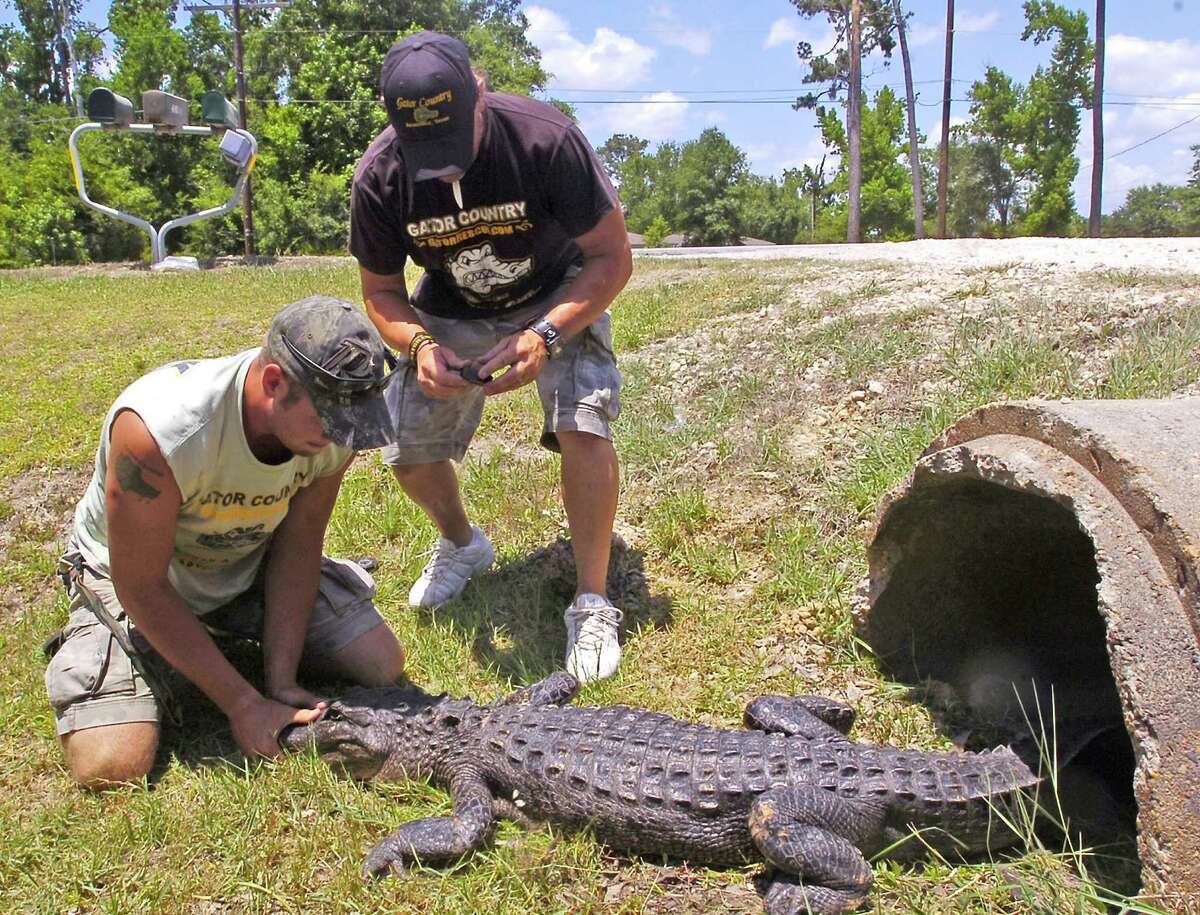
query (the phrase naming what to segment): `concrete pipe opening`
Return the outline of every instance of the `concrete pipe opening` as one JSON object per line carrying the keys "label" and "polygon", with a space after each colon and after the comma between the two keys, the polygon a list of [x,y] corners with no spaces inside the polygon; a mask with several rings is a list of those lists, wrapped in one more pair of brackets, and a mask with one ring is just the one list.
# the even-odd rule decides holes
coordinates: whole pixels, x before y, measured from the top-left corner
{"label": "concrete pipe opening", "polygon": [[1094,868],[1117,890],[1142,890],[1170,905],[1192,898],[1200,885],[1200,599],[1196,575],[1200,545],[1200,400],[1006,404],[983,408],[960,421],[929,447],[906,482],[883,501],[870,539],[865,600],[856,612],[858,627],[890,677],[923,686],[950,728],[988,740],[1007,740],[1036,756],[1038,743],[1059,757],[1059,799],[1072,831],[1111,859]]}

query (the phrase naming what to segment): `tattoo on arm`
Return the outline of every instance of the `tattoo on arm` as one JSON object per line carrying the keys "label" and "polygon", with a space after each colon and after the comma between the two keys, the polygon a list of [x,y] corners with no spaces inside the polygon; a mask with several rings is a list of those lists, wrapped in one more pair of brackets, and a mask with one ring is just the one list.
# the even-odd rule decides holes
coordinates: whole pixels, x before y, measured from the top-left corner
{"label": "tattoo on arm", "polygon": [[143,471],[153,474],[158,475],[156,471],[138,462],[136,458],[126,453],[117,456],[115,471],[118,484],[124,490],[135,494],[149,500],[153,500],[160,495],[161,491],[148,483],[143,475]]}

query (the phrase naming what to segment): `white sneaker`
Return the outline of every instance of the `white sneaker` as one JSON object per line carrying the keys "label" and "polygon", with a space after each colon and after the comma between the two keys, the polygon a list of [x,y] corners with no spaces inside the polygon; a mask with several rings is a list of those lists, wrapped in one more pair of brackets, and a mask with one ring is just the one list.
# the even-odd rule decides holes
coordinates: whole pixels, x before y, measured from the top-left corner
{"label": "white sneaker", "polygon": [[578,596],[563,614],[567,632],[566,670],[582,682],[607,678],[615,672],[620,660],[621,651],[618,639],[618,628],[623,618],[623,612],[611,604],[606,597],[593,593],[586,593]]}
{"label": "white sneaker", "polygon": [[409,595],[409,604],[414,607],[435,608],[447,602],[461,593],[472,576],[490,567],[495,560],[495,551],[490,541],[477,526],[471,524],[472,540],[468,545],[460,547],[446,537],[439,537],[433,548],[432,554],[421,575],[411,588]]}

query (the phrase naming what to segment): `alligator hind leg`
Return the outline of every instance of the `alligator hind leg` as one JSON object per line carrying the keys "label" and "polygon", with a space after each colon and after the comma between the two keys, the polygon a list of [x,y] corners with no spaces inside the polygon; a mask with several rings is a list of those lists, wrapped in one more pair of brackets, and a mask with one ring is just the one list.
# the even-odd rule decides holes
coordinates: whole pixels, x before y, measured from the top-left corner
{"label": "alligator hind leg", "polygon": [[810,912],[816,915],[832,915],[857,909],[866,899],[873,881],[872,872],[858,845],[875,844],[883,826],[886,811],[880,806],[847,799],[817,786],[772,789],[757,797],[747,821],[753,841],[768,863],[785,873],[776,876],[768,889],[766,903],[769,915]]}
{"label": "alligator hind leg", "polygon": [[745,707],[744,722],[749,728],[811,739],[825,739],[844,738],[854,723],[856,714],[853,708],[837,701],[817,696],[764,696],[753,700]]}
{"label": "alligator hind leg", "polygon": [[456,776],[451,783],[451,792],[455,802],[452,816],[427,818],[404,823],[372,850],[363,866],[363,877],[381,877],[391,873],[401,873],[413,864],[436,865],[452,864],[483,845],[490,839],[495,823],[492,797],[486,781],[472,773]]}

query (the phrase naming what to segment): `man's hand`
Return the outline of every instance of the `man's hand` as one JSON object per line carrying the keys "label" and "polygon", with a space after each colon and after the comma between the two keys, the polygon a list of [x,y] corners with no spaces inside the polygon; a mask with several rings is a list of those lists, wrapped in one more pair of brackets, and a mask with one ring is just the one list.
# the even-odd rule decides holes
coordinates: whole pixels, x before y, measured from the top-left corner
{"label": "man's hand", "polygon": [[429,397],[439,400],[449,400],[460,396],[472,387],[462,376],[459,370],[470,364],[447,347],[434,343],[422,346],[417,355],[417,378],[422,391]]}
{"label": "man's hand", "polygon": [[528,328],[504,338],[480,359],[479,373],[480,377],[488,377],[506,366],[510,369],[484,386],[484,393],[489,396],[497,395],[522,386],[536,379],[549,359],[546,346],[540,335]]}
{"label": "man's hand", "polygon": [[323,711],[328,708],[329,700],[319,697],[296,684],[268,688],[269,697],[281,703],[297,708],[311,708]]}
{"label": "man's hand", "polygon": [[228,714],[234,737],[238,745],[247,756],[272,757],[280,753],[278,737],[283,728],[290,724],[309,724],[318,720],[324,713],[324,707],[308,708],[299,708],[269,699],[255,693],[235,706]]}

